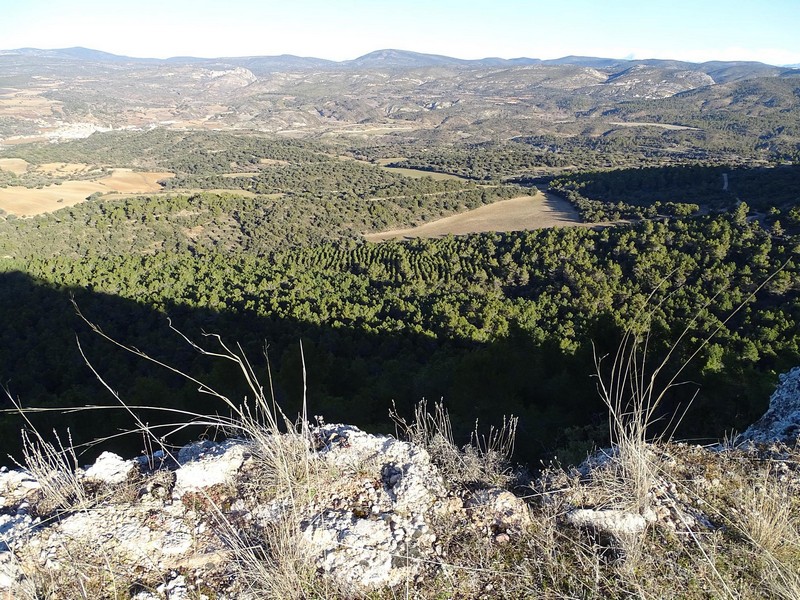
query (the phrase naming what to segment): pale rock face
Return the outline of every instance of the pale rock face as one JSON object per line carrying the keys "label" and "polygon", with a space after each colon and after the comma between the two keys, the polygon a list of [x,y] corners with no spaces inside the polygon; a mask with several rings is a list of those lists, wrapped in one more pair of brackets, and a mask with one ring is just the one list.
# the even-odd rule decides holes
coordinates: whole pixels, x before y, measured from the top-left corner
{"label": "pale rock face", "polygon": [[328,425],[315,432],[325,445],[319,453],[327,461],[335,466],[352,468],[375,460],[381,464],[381,476],[385,489],[391,498],[394,511],[409,514],[433,502],[436,496],[444,494],[444,486],[436,468],[432,464],[427,451],[412,444],[386,436],[368,434],[355,427],[347,425]]}
{"label": "pale rock face", "polygon": [[737,442],[763,443],[767,444],[777,442],[793,445],[800,436],[800,367],[795,367],[790,372],[779,375],[779,385],[771,396],[768,409],[763,416],[738,437]]}
{"label": "pale rock face", "polygon": [[464,503],[467,513],[473,522],[488,528],[496,532],[518,531],[531,523],[530,511],[524,501],[506,490],[494,488],[478,490],[471,493]]}
{"label": "pale rock face", "polygon": [[8,551],[9,547],[15,543],[24,540],[31,531],[35,524],[32,518],[22,510],[15,515],[0,514],[0,553]]}
{"label": "pale rock face", "polygon": [[[14,587],[15,591],[22,592],[20,586],[23,575],[20,568],[11,552],[5,551],[0,551],[0,597],[4,597],[2,594],[3,590],[8,590]],[[36,596],[32,593],[28,596],[32,598]],[[10,598],[13,596],[6,596]]]}
{"label": "pale rock face", "polygon": [[191,550],[193,541],[192,528],[185,518],[183,507],[174,505],[164,507],[155,518],[138,507],[121,508],[113,506],[93,509],[89,511],[76,513],[66,518],[55,528],[60,535],[72,540],[80,540],[94,548],[102,548],[109,556],[123,556],[137,563],[145,564],[149,561],[164,563],[166,557],[184,555]]}
{"label": "pale rock face", "polygon": [[435,501],[445,496],[444,485],[427,452],[411,444],[388,437],[367,434],[354,427],[345,425],[329,425],[317,429],[314,433],[321,443],[320,458],[332,466],[355,475],[360,483],[349,494],[339,493],[336,499],[341,508],[334,510],[323,506],[311,516],[303,530],[303,535],[312,555],[318,556],[317,565],[341,586],[354,585],[363,590],[398,584],[414,576],[422,563],[406,558],[432,555],[435,537],[430,531],[426,518]]}
{"label": "pale rock face", "polygon": [[231,483],[249,455],[248,444],[240,440],[229,439],[221,444],[216,444],[205,442],[189,445],[179,452],[180,467],[176,472],[176,478],[173,493],[173,498],[180,498],[188,492],[196,492],[215,485]]}
{"label": "pale rock face", "polygon": [[[180,455],[187,461],[173,473],[165,471],[156,472],[151,479],[162,480],[171,488],[170,481],[177,481],[172,494],[145,493],[147,485],[137,494],[130,486],[138,484],[129,478],[138,461],[125,461],[112,453],[105,453],[85,471],[84,478],[117,487],[110,494],[113,502],[77,509],[45,522],[34,521],[27,513],[25,497],[39,486],[26,471],[8,471],[0,473],[0,493],[4,499],[4,511],[16,510],[16,514],[0,514],[0,599],[6,589],[18,593],[26,583],[18,564],[22,560],[50,569],[68,569],[71,558],[78,551],[88,562],[97,557],[124,565],[123,569],[145,566],[161,572],[198,561],[205,566],[223,562],[228,548],[208,523],[192,509],[195,499],[184,501],[184,494],[204,489],[217,483],[231,481],[247,454],[245,442],[232,440],[225,443],[189,447]],[[158,597],[189,598],[186,581],[176,572]],[[130,498],[126,501],[119,500],[122,493]]]}
{"label": "pale rock face", "polygon": [[[222,443],[200,442],[182,448],[173,470],[162,469],[151,472],[141,460],[142,478],[130,476],[138,461],[125,461],[114,454],[104,454],[85,473],[85,478],[105,482],[110,488],[93,505],[62,512],[57,519],[33,520],[27,513],[27,499],[39,493],[36,481],[25,471],[0,471],[0,586],[0,599],[8,589],[12,596],[29,584],[18,564],[68,572],[76,552],[86,561],[109,561],[126,573],[145,568],[154,569],[165,585],[134,595],[140,600],[193,597],[192,587],[209,575],[228,577],[231,565],[229,540],[232,528],[247,522],[262,528],[285,519],[302,533],[295,540],[331,582],[358,595],[387,586],[399,585],[422,574],[422,567],[439,561],[441,553],[431,520],[445,514],[463,526],[479,529],[499,543],[507,543],[512,535],[530,522],[525,502],[499,489],[469,491],[460,499],[446,488],[426,449],[386,436],[370,435],[348,425],[329,425],[312,430],[316,450],[309,453],[320,473],[320,487],[310,500],[295,505],[282,498],[263,501],[241,494],[252,468],[265,468],[253,459],[251,442],[233,439]],[[233,520],[226,527],[220,523],[220,514],[230,514]]]}
{"label": "pale rock face", "polygon": [[135,467],[135,461],[131,460],[125,460],[116,454],[109,452],[103,452],[98,458],[95,463],[85,470],[84,477],[94,480],[113,485],[122,483],[126,481]]}
{"label": "pale rock face", "polygon": [[391,524],[386,520],[369,521],[356,517],[351,513],[328,513],[317,515],[304,532],[304,538],[321,558],[316,562],[324,571],[342,583],[354,583],[363,588],[372,588],[380,585],[387,580],[402,580],[397,572],[392,572],[392,555],[397,549],[397,542],[394,538]]}
{"label": "pale rock face", "polygon": [[40,487],[38,482],[28,471],[22,470],[8,470],[3,467],[4,471],[0,472],[0,508],[4,508],[16,506],[33,491]]}
{"label": "pale rock face", "polygon": [[606,533],[618,538],[637,535],[643,532],[647,526],[647,519],[640,514],[614,509],[575,509],[566,514],[566,521],[575,527],[591,529],[600,533]]}

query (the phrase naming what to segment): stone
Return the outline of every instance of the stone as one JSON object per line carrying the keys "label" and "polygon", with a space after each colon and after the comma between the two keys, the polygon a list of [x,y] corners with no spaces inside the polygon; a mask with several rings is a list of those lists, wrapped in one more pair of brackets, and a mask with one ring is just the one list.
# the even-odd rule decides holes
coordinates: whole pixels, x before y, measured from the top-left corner
{"label": "stone", "polygon": [[[317,450],[308,456],[321,477],[315,496],[297,504],[291,497],[262,498],[235,494],[245,489],[253,468],[251,442],[233,439],[222,443],[204,441],[184,447],[172,462],[161,462],[159,469],[105,453],[82,476],[115,485],[128,479],[138,463],[142,479],[137,495],[126,493],[116,498],[101,495],[89,510],[66,512],[43,524],[31,519],[25,507],[28,500],[35,516],[36,482],[26,471],[0,471],[0,497],[4,497],[4,510],[0,512],[0,532],[7,545],[0,548],[0,557],[19,555],[19,559],[54,571],[65,568],[77,550],[85,561],[109,561],[124,568],[152,568],[163,577],[162,589],[136,592],[136,599],[203,597],[191,570],[201,565],[217,585],[224,580],[233,597],[242,597],[231,568],[229,536],[241,526],[247,533],[284,525],[301,533],[293,538],[302,554],[308,556],[337,589],[351,590],[355,597],[420,579],[448,553],[431,525],[443,515],[454,515],[454,526],[480,521],[496,544],[506,544],[530,519],[524,501],[501,489],[479,490],[460,495],[448,490],[425,448],[387,436],[371,435],[348,425],[325,425],[313,431]],[[0,584],[6,584],[13,596],[22,584],[13,568],[0,565]],[[205,510],[204,501],[212,502],[220,496],[228,502],[217,511]],[[336,474],[326,484],[325,474]]]}
{"label": "stone", "polygon": [[[0,550],[0,592],[4,590],[9,590],[16,585],[22,578],[22,572],[14,558],[11,552]],[[0,594],[0,597],[6,597],[10,598],[13,596],[4,596]],[[33,595],[29,597],[35,597]]]}
{"label": "stone", "polygon": [[125,460],[118,455],[111,452],[103,452],[98,458],[95,463],[86,469],[83,476],[88,479],[97,481],[112,485],[123,483],[129,478],[131,473],[136,467],[136,462],[132,460]]}
{"label": "stone", "polygon": [[0,497],[2,497],[2,503],[0,503],[0,508],[5,508],[17,505],[33,491],[39,489],[39,482],[34,478],[32,474],[25,470],[6,470],[0,474]]}
{"label": "stone", "polygon": [[617,509],[574,509],[566,514],[566,522],[578,528],[590,529],[596,532],[608,534],[616,538],[637,535],[643,532],[647,526],[647,519],[639,514]]}
{"label": "stone", "polygon": [[158,592],[171,600],[187,600],[189,597],[189,592],[184,575],[178,575],[165,584],[160,585],[157,589]]}
{"label": "stone", "polygon": [[351,586],[367,591],[400,584],[417,576],[424,562],[418,559],[430,560],[436,557],[435,538],[430,532],[426,516],[433,506],[446,495],[442,480],[428,453],[423,449],[387,436],[370,435],[348,425],[325,425],[314,431],[315,438],[322,441],[319,457],[330,465],[359,476],[360,485],[354,487],[349,495],[344,487],[331,496],[329,504],[319,508],[302,529],[311,556],[317,556],[317,566],[340,585]]}
{"label": "stone", "polygon": [[223,445],[209,440],[203,440],[188,444],[179,450],[177,459],[178,463],[182,465],[205,457],[219,454],[224,452]]}
{"label": "stone", "polygon": [[763,416],[749,427],[736,440],[737,444],[746,442],[768,444],[776,442],[792,445],[796,444],[800,435],[800,367],[796,367],[779,376],[779,384],[770,398],[768,409]]}
{"label": "stone", "polygon": [[14,515],[0,514],[0,552],[4,552],[14,547],[15,543],[25,540],[31,532],[35,524],[33,519],[29,515],[24,512],[19,512]]}
{"label": "stone", "polygon": [[179,451],[179,461],[181,456],[186,459],[175,472],[175,481],[172,493],[174,498],[180,498],[188,492],[197,492],[216,485],[230,484],[244,463],[245,459],[250,456],[248,444],[242,440],[230,439],[221,444],[213,444],[213,446],[201,446],[202,450],[197,450],[198,445],[191,445],[192,451]]}
{"label": "stone", "polygon": [[437,498],[445,496],[444,485],[438,471],[432,464],[427,451],[408,442],[403,442],[387,436],[368,434],[350,425],[326,425],[313,432],[318,439],[333,440],[320,450],[320,456],[335,466],[355,470],[361,465],[374,461],[381,465],[380,474],[384,489],[391,498],[393,512],[409,515],[413,512],[427,509]]}
{"label": "stone", "polygon": [[531,523],[530,512],[525,502],[508,491],[496,488],[472,491],[464,501],[464,505],[470,518],[475,524],[489,528],[494,531],[506,532],[510,530],[518,531]]}

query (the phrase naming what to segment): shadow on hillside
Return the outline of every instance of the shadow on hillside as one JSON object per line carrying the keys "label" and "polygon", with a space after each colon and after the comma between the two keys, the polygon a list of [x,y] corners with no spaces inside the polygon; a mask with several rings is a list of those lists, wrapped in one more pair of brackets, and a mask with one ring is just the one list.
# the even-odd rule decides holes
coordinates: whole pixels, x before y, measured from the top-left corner
{"label": "shadow on hillside", "polygon": [[[266,382],[265,345],[268,349],[277,398],[290,418],[300,412],[302,401],[302,365],[298,343],[302,338],[308,377],[308,411],[330,422],[349,422],[371,431],[395,432],[388,414],[394,403],[399,413],[409,418],[420,399],[445,400],[461,442],[467,441],[477,419],[482,427],[501,424],[504,414],[520,416],[517,450],[520,460],[535,461],[564,442],[565,431],[605,422],[591,377],[591,360],[585,356],[565,356],[556,348],[539,347],[521,333],[489,345],[435,339],[420,335],[380,335],[350,328],[336,328],[262,317],[252,313],[222,312],[176,305],[162,313],[139,303],[82,289],[56,290],[20,272],[0,273],[0,310],[6,324],[0,335],[0,381],[26,407],[76,407],[88,405],[118,406],[114,398],[93,375],[78,351],[76,335],[93,366],[129,406],[162,406],[210,415],[225,410],[219,401],[197,391],[197,385],[113,346],[96,334],[76,315],[70,301],[73,295],[82,312],[111,337],[186,372],[237,401],[250,395],[233,363],[202,356],[168,327],[167,315],[181,332],[208,349],[216,349],[212,338],[203,338],[203,332],[218,333],[231,345],[240,344]],[[133,428],[133,417],[121,409],[92,411],[35,413],[29,417],[38,430],[48,433],[55,428],[64,440],[68,429],[76,445]],[[0,414],[0,453],[20,458],[20,416]],[[81,460],[108,448],[129,457],[145,449],[141,436],[131,435],[92,447]],[[151,409],[136,411],[150,425],[175,421],[177,416]],[[194,427],[169,438],[177,444],[215,432]],[[3,408],[11,408],[10,400],[3,398]]]}
{"label": "shadow on hillside", "polygon": [[[138,349],[187,373],[238,402],[251,395],[234,363],[201,355],[169,327],[167,316],[181,333],[210,350],[218,349],[213,338],[203,337],[204,332],[218,334],[231,346],[239,344],[267,385],[265,347],[268,351],[277,400],[292,419],[302,409],[302,362],[298,344],[302,339],[308,376],[308,414],[322,416],[326,422],[347,422],[373,432],[394,433],[389,413],[393,405],[409,421],[417,402],[445,400],[459,444],[467,442],[477,420],[484,432],[510,414],[520,417],[515,458],[533,465],[556,454],[563,463],[580,461],[594,445],[607,443],[606,413],[596,390],[591,346],[570,354],[553,345],[539,345],[523,332],[513,332],[507,337],[487,345],[415,334],[377,334],[354,328],[320,326],[292,320],[263,317],[251,312],[222,312],[176,304],[161,312],[137,302],[83,289],[56,290],[20,272],[0,273],[0,310],[5,324],[0,333],[0,382],[26,407],[65,408],[104,404],[114,409],[36,413],[29,416],[35,428],[48,435],[54,428],[65,441],[68,430],[75,445],[131,430],[135,421],[92,374],[78,351],[76,335],[92,365],[128,405],[172,408],[202,414],[226,414],[220,401],[198,391],[198,385],[120,349],[96,334],[76,314],[70,300],[73,296],[83,313],[115,340]],[[745,425],[762,411],[773,382],[766,377],[763,398],[743,399],[736,379],[706,378],[704,391],[714,392],[697,400],[682,435],[718,436],[739,419]],[[0,412],[0,456],[20,457],[20,415]],[[80,461],[88,462],[103,449],[134,457],[147,447],[141,435],[129,435],[90,447]],[[612,325],[598,321],[588,337],[598,343],[597,354],[613,353],[621,335]],[[184,420],[161,410],[136,410],[142,421],[152,426]],[[166,442],[181,444],[199,437],[221,435],[196,426],[170,436]],[[694,394],[696,387],[682,385],[667,412]],[[1,398],[0,408],[13,408],[8,398]]]}

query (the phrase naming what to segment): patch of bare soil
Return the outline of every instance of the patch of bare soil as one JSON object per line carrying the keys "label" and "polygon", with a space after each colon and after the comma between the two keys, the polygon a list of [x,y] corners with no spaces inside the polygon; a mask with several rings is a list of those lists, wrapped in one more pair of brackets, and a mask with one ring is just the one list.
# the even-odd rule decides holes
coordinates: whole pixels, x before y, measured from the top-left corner
{"label": "patch of bare soil", "polygon": [[61,103],[56,101],[50,100],[39,95],[46,90],[41,90],[7,90],[0,98],[0,117],[7,117],[29,119],[41,119],[52,118],[54,114],[59,114],[61,111]]}
{"label": "patch of bare soil", "polygon": [[[158,181],[166,178],[173,177],[173,173],[159,172],[135,172],[129,169],[115,169],[111,174],[96,180],[76,181],[67,181],[57,185],[53,184],[37,189],[15,186],[0,189],[0,207],[7,212],[19,216],[31,216],[50,212],[85,201],[91,194],[99,192],[104,194],[110,192],[137,194],[156,192],[162,189]],[[66,165],[75,170],[79,165]],[[81,172],[79,169],[71,172]],[[60,174],[65,171],[55,171]]]}
{"label": "patch of bare soil", "polygon": [[115,169],[111,176],[102,179],[97,183],[102,183],[108,187],[111,191],[133,193],[143,193],[160,191],[161,187],[158,181],[169,178],[174,177],[174,173],[164,172],[136,172],[129,169]]}
{"label": "patch of bare soil", "polygon": [[0,170],[3,170],[14,173],[16,175],[21,175],[27,172],[29,164],[28,162],[22,159],[14,158],[5,158],[0,160]]}
{"label": "patch of bare soil", "polygon": [[430,177],[435,180],[465,180],[465,178],[455,175],[447,173],[442,173],[408,168],[381,166],[386,170],[393,173],[415,178]]}
{"label": "patch of bare soil", "polygon": [[441,237],[449,234],[462,235],[473,233],[514,231],[569,226],[593,226],[597,224],[586,224],[582,222],[577,212],[569,202],[556,196],[538,191],[533,195],[500,201],[473,210],[436,220],[413,228],[399,229],[363,235],[367,241],[384,241],[390,239],[430,238]]}

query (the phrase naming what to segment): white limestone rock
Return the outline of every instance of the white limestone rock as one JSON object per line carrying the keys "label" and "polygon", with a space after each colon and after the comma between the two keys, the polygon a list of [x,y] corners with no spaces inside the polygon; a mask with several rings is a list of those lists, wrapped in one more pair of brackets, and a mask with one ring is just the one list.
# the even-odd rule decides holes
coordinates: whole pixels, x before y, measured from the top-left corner
{"label": "white limestone rock", "polygon": [[646,529],[648,522],[645,516],[627,511],[615,509],[575,509],[566,514],[566,521],[573,526],[580,528],[590,529],[596,532],[608,534],[616,538],[620,538],[640,534]]}
{"label": "white limestone rock", "polygon": [[790,372],[779,375],[779,384],[770,399],[769,406],[764,415],[737,438],[738,442],[762,443],[767,444],[777,442],[792,445],[798,442],[800,435],[800,367],[795,367]]}
{"label": "white limestone rock", "polygon": [[101,549],[109,555],[124,557],[132,562],[143,564],[157,564],[164,561],[166,557],[186,555],[191,552],[195,539],[191,525],[186,517],[183,506],[173,505],[155,513],[141,510],[137,507],[101,507],[85,512],[80,512],[70,515],[53,528],[58,536],[73,540],[79,540],[93,548]]}
{"label": "white limestone rock", "polygon": [[167,582],[157,587],[158,592],[171,600],[187,600],[190,598],[187,584],[183,575],[178,575]]}
{"label": "white limestone rock", "polygon": [[329,511],[317,515],[303,532],[304,538],[316,555],[320,557],[317,562],[326,574],[343,583],[354,583],[363,589],[374,589],[390,581],[394,583],[402,580],[398,572],[392,572],[392,554],[397,548],[397,542],[394,538],[390,523],[384,520],[373,521],[359,518],[348,512],[337,512]]}
{"label": "white limestone rock", "polygon": [[472,491],[464,502],[464,506],[470,519],[476,524],[495,532],[518,532],[531,523],[530,510],[524,501],[508,491],[497,488],[492,488]]}
{"label": "white limestone rock", "polygon": [[180,449],[178,453],[178,463],[181,465],[204,458],[220,454],[223,450],[221,444],[208,440],[202,440],[188,444]]}
{"label": "white limestone rock", "polygon": [[435,556],[434,546],[435,536],[430,532],[427,519],[435,502],[445,496],[445,487],[426,450],[387,436],[371,435],[348,425],[329,425],[317,429],[314,433],[321,445],[320,458],[344,473],[343,486],[327,502],[312,513],[302,527],[304,539],[312,556],[318,556],[317,564],[329,577],[343,586],[354,586],[363,591],[396,585],[413,578],[419,571],[423,562],[414,558],[430,559]]}
{"label": "white limestone rock", "polygon": [[445,490],[442,478],[433,464],[427,451],[408,442],[403,442],[387,436],[368,434],[355,427],[347,425],[327,425],[316,430],[315,434],[324,445],[319,454],[336,467],[357,471],[359,466],[370,463],[380,463],[383,488],[390,495],[393,512],[407,514],[427,510],[437,497],[445,496]]}
{"label": "white limestone rock", "polygon": [[87,479],[93,480],[112,485],[122,483],[126,481],[136,467],[136,462],[132,460],[125,460],[118,455],[111,452],[103,452],[98,458],[95,463],[86,469],[83,475]]}
{"label": "white limestone rock", "polygon": [[40,487],[39,483],[31,473],[25,470],[6,470],[0,473],[0,508],[6,508],[15,507],[35,490]]}
{"label": "white limestone rock", "polygon": [[[22,572],[12,553],[7,551],[0,551],[0,597],[6,598],[12,598],[9,592],[6,596],[6,593],[13,588],[17,588],[23,577]],[[34,597],[32,594],[30,597]]]}
{"label": "white limestone rock", "polygon": [[[138,491],[115,498],[113,502],[102,496],[88,509],[63,514],[57,519],[39,524],[32,522],[23,507],[26,496],[35,496],[36,482],[26,472],[0,472],[0,495],[7,498],[0,529],[7,539],[20,540],[10,547],[26,565],[47,570],[69,568],[70,557],[79,551],[86,563],[109,561],[123,571],[145,567],[161,574],[171,573],[161,589],[138,594],[140,600],[157,596],[173,598],[191,597],[197,576],[190,568],[200,565],[220,581],[229,581],[230,549],[225,541],[231,532],[204,511],[204,501],[229,492],[231,503],[225,507],[234,527],[266,527],[283,519],[296,519],[289,524],[300,529],[297,541],[338,589],[353,591],[354,597],[416,579],[427,565],[440,561],[442,549],[431,528],[431,520],[453,504],[465,523],[480,521],[500,543],[507,543],[512,532],[527,525],[529,517],[523,501],[500,489],[470,492],[463,501],[448,491],[425,449],[387,436],[371,435],[349,425],[329,425],[313,430],[317,451],[308,455],[320,477],[319,488],[307,504],[278,497],[265,504],[258,496],[234,497],[257,463],[253,462],[250,442],[235,440],[191,444],[179,451],[177,469],[145,472]],[[86,471],[85,476],[110,483],[125,481],[138,461],[125,461],[114,455],[104,455]],[[0,566],[0,583],[7,582],[14,595],[21,584],[17,573]],[[229,587],[235,598],[242,589]],[[225,490],[209,489],[223,483]]]}
{"label": "white limestone rock", "polygon": [[196,492],[220,484],[228,484],[232,482],[246,460],[250,455],[249,446],[247,442],[235,439],[230,439],[220,444],[211,444],[204,442],[187,446],[179,452],[179,461],[183,458],[181,465],[175,472],[176,477],[173,492],[173,498],[179,499],[188,492]]}
{"label": "white limestone rock", "polygon": [[23,510],[14,515],[4,514],[0,514],[0,552],[4,552],[12,548],[18,543],[23,542],[31,533],[36,524],[33,518]]}

